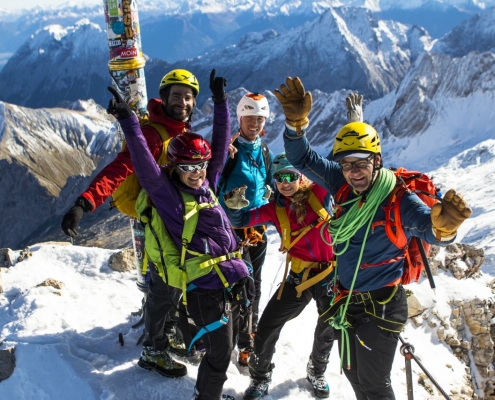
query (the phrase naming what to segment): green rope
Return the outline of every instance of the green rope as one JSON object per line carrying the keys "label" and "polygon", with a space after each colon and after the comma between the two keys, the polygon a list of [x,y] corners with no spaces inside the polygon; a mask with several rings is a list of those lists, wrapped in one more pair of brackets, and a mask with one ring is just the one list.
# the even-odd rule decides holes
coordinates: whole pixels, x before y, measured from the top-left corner
{"label": "green rope", "polygon": [[[363,255],[365,246],[373,219],[380,205],[392,191],[396,184],[396,178],[393,172],[382,168],[379,172],[377,179],[373,186],[367,195],[366,201],[362,202],[362,196],[358,197],[340,205],[341,207],[348,204],[353,204],[341,219],[332,220],[328,226],[332,239],[333,250],[337,260],[335,268],[334,279],[334,288],[336,283],[339,257],[347,251],[350,241],[355,235],[358,230],[367,223],[367,227],[356,266],[351,286],[348,291],[352,293]],[[346,317],[347,311],[351,296],[347,296],[346,305],[340,307],[337,313],[330,323],[335,329],[341,330],[342,337],[341,348],[341,354],[344,355],[344,344],[347,350],[347,365],[350,366],[350,339],[347,329],[350,325]],[[336,251],[336,245],[344,243],[344,248],[340,251]],[[343,358],[341,357],[340,366],[342,370]],[[330,305],[333,305],[333,299]]]}

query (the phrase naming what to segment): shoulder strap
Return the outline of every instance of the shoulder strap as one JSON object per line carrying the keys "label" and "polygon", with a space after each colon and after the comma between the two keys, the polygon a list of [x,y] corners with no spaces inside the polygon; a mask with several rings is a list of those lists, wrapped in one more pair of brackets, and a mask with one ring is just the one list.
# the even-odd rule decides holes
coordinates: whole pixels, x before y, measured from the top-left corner
{"label": "shoulder strap", "polygon": [[313,211],[317,214],[322,221],[326,221],[329,217],[329,213],[323,206],[314,193],[314,192],[311,191],[309,196],[308,198],[308,202]]}
{"label": "shoulder strap", "polygon": [[143,124],[143,126],[145,125],[153,127],[158,133],[159,134],[163,144],[162,149],[161,155],[157,161],[159,165],[164,165],[168,163],[167,152],[168,144],[171,139],[170,135],[164,126],[158,123],[150,122],[146,122],[148,123]]}
{"label": "shoulder strap", "polygon": [[154,128],[159,134],[163,142],[164,142],[170,138],[170,136],[168,132],[164,126],[158,123],[151,122],[147,122],[147,123],[141,125],[144,126],[150,126]]}
{"label": "shoulder strap", "polygon": [[280,206],[277,203],[276,208],[276,213],[281,229],[281,238],[284,249],[289,249],[291,246],[291,233],[290,222],[287,214],[285,208]]}
{"label": "shoulder strap", "polygon": [[[308,200],[309,205],[318,216],[319,217],[316,221],[293,233],[292,233],[288,216],[285,208],[278,205],[276,205],[276,214],[281,228],[282,242],[284,248],[288,251],[311,229],[320,225],[329,218],[329,212],[323,207],[321,203],[311,190]],[[295,239],[291,241],[292,236],[294,236],[297,235]]]}
{"label": "shoulder strap", "polygon": [[198,214],[200,210],[207,208],[212,208],[218,205],[218,200],[211,189],[209,188],[213,201],[210,203],[203,203],[199,204],[191,194],[182,191],[180,192],[182,196],[184,204],[184,226],[182,234],[183,250],[187,249],[187,244],[190,243],[195,232],[198,220],[199,215]]}
{"label": "shoulder strap", "polygon": [[270,152],[267,145],[263,142],[261,142],[262,153],[263,153],[265,167],[266,171],[266,175],[265,184],[271,186],[271,171],[272,161],[270,156]]}
{"label": "shoulder strap", "polygon": [[407,189],[403,187],[399,182],[390,195],[389,200],[385,209],[385,232],[390,241],[399,248],[402,249],[407,246],[407,237],[403,229],[401,218],[400,207],[402,197]]}

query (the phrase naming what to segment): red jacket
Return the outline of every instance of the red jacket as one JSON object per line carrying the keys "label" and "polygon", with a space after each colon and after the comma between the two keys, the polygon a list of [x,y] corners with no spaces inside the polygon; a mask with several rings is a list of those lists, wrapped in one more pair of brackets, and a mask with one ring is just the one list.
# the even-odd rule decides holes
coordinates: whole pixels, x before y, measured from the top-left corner
{"label": "red jacket", "polygon": [[[328,245],[322,240],[321,233],[319,228],[313,228],[305,235],[290,249],[289,254],[293,257],[304,261],[325,262],[333,259],[333,254],[332,247]],[[281,233],[280,223],[277,217],[276,210],[276,200],[273,200],[268,203],[258,208],[247,211],[243,210],[228,210],[229,217],[236,215],[237,218],[243,218],[242,225],[235,226],[252,226],[270,223],[274,224],[278,232]],[[307,213],[303,225],[297,223],[295,211],[290,208],[290,202],[285,200],[285,207],[291,226],[291,231],[294,232],[315,221],[319,217],[307,203]],[[329,198],[328,191],[315,183],[311,190],[324,206],[328,206]],[[325,229],[323,233],[327,242],[331,241],[328,231]],[[238,221],[235,217],[231,219],[234,224]],[[248,217],[250,221],[246,221]]]}
{"label": "red jacket", "polygon": [[[119,152],[114,160],[102,169],[92,181],[86,191],[80,195],[92,203],[93,207],[92,211],[104,203],[127,177],[135,171],[127,145],[121,152]],[[190,128],[189,124],[173,119],[166,114],[162,106],[162,101],[158,99],[150,99],[147,106],[150,122],[158,123],[165,127],[171,137],[175,137],[186,130]],[[158,132],[152,126],[143,126],[142,131],[148,146],[155,160],[159,159],[163,148],[161,138]]]}

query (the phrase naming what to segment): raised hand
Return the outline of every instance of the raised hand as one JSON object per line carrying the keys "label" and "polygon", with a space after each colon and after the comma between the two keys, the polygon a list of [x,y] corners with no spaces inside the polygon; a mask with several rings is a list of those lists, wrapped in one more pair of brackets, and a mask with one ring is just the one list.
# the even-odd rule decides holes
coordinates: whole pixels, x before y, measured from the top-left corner
{"label": "raised hand", "polygon": [[224,195],[224,199],[226,206],[232,209],[238,210],[243,208],[249,205],[251,203],[245,197],[245,192],[248,187],[244,185],[234,189]]}
{"label": "raised hand", "polygon": [[346,98],[347,118],[349,123],[354,122],[363,122],[363,115],[362,106],[363,96],[356,93],[350,93]]}
{"label": "raised hand", "polygon": [[295,78],[287,77],[285,84],[280,85],[280,89],[275,89],[274,93],[281,104],[286,118],[286,122],[290,127],[295,127],[297,132],[301,132],[301,129],[306,128],[309,122],[308,115],[312,107],[312,99],[311,92],[306,92],[301,80],[297,77]]}
{"label": "raised hand", "polygon": [[109,102],[107,109],[107,113],[112,115],[119,120],[122,119],[128,118],[134,114],[130,106],[126,103],[118,92],[112,87],[108,87],[108,90],[112,93],[113,97]]}
{"label": "raised hand", "polygon": [[431,210],[431,218],[433,227],[437,234],[437,236],[449,238],[454,236],[463,221],[470,217],[472,213],[472,210],[459,192],[458,194],[454,189],[450,189],[445,195],[440,203],[434,205]]}
{"label": "raised hand", "polygon": [[210,75],[210,89],[212,93],[212,99],[215,104],[222,103],[226,101],[226,93],[224,89],[227,85],[227,80],[222,77],[215,77],[216,71],[217,70],[213,69]]}
{"label": "raised hand", "polygon": [[238,132],[232,136],[230,142],[228,151],[229,151],[230,158],[232,158],[233,159],[238,150],[233,144],[240,134],[240,132]]}

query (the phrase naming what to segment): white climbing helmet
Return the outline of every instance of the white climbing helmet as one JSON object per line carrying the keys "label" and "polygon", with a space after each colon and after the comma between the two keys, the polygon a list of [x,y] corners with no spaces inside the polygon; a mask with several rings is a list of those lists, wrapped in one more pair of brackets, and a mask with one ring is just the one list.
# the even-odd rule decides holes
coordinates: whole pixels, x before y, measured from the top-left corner
{"label": "white climbing helmet", "polygon": [[268,119],[269,115],[269,106],[266,97],[258,93],[247,93],[242,97],[237,106],[237,120],[240,125],[241,117],[254,115],[255,116],[262,116]]}

